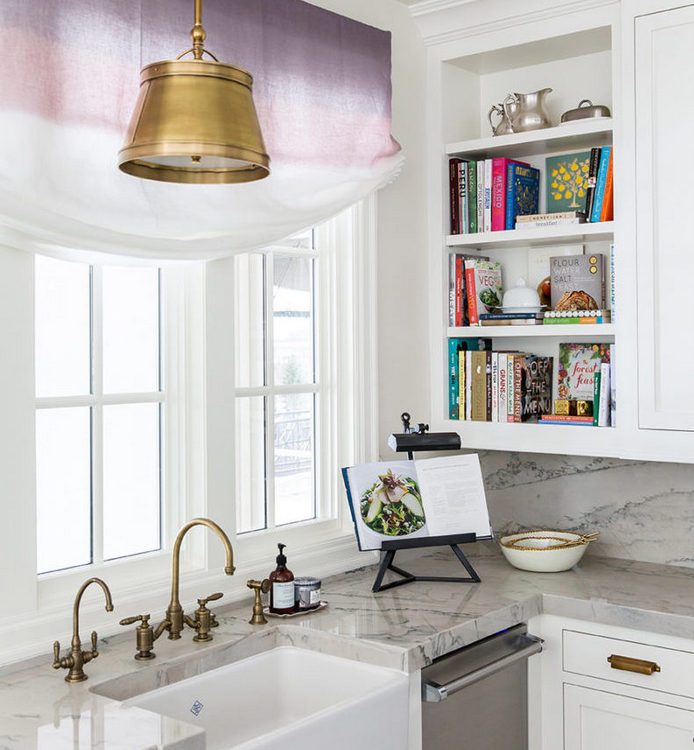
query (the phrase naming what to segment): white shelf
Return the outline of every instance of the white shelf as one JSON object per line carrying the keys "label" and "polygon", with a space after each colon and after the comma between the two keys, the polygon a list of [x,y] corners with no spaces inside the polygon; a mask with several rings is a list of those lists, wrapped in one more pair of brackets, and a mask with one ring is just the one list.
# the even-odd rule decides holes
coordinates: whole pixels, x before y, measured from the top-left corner
{"label": "white shelf", "polygon": [[446,236],[446,243],[448,247],[463,247],[473,249],[493,249],[525,247],[571,242],[580,243],[594,241],[611,241],[614,233],[614,222],[606,222],[577,224],[551,227],[525,228],[492,232],[450,235]]}
{"label": "white shelf", "polygon": [[471,338],[535,338],[535,337],[564,339],[572,341],[587,340],[598,340],[615,337],[615,328],[614,324],[605,324],[560,324],[538,325],[487,326],[449,327],[447,331],[448,337]]}
{"label": "white shelf", "polygon": [[577,150],[610,144],[612,140],[612,118],[593,118],[534,131],[462,141],[446,144],[445,153],[450,156],[458,156],[478,159],[496,156],[515,157],[550,153],[566,150]]}
{"label": "white shelf", "polygon": [[533,423],[500,423],[448,420],[444,420],[432,426],[433,431],[454,431],[460,435],[463,449],[510,451],[529,450],[540,453],[613,457],[619,457],[623,451],[619,430],[614,428],[586,426],[552,425]]}

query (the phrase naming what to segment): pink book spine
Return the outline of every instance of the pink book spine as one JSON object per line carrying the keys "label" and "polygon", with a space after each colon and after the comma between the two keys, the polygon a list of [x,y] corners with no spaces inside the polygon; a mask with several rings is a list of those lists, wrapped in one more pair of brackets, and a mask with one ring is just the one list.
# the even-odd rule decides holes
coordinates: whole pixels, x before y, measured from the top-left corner
{"label": "pink book spine", "polygon": [[492,159],[492,182],[491,205],[491,231],[499,231],[505,229],[506,204],[506,170],[509,159],[501,157]]}

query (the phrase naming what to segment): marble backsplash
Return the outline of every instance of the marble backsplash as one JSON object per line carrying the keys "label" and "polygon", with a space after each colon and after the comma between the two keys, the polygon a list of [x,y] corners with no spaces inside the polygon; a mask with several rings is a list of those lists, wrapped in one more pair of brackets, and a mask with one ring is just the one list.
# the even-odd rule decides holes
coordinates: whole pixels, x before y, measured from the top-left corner
{"label": "marble backsplash", "polygon": [[492,524],[496,532],[548,527],[586,532],[599,531],[602,538],[590,546],[592,554],[635,560],[694,567],[694,465],[627,461],[613,459],[495,452],[489,451],[480,454]]}

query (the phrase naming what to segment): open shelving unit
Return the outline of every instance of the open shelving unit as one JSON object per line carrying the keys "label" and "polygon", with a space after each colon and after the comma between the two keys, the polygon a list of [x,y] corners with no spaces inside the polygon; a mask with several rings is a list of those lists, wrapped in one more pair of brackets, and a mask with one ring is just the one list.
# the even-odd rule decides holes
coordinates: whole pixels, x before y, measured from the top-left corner
{"label": "open shelving unit", "polygon": [[[545,211],[545,159],[551,155],[575,152],[612,144],[615,124],[613,117],[579,121],[530,132],[493,137],[486,116],[491,105],[503,100],[508,91],[531,91],[551,86],[554,90],[546,102],[553,123],[558,123],[561,113],[586,97],[612,108],[616,77],[612,70],[614,16],[596,14],[593,22],[587,16],[577,19],[574,31],[565,23],[559,36],[551,24],[538,24],[537,29],[525,29],[526,41],[507,48],[508,40],[501,35],[481,37],[472,43],[447,44],[441,58],[430,61],[437,114],[431,121],[432,133],[439,133],[438,147],[431,143],[433,184],[439,186],[430,199],[432,280],[431,286],[432,384],[432,428],[459,432],[464,448],[561,453],[576,455],[619,455],[618,430],[610,428],[454,420],[448,418],[447,340],[451,337],[491,338],[493,350],[513,350],[554,357],[554,398],[557,390],[558,347],[560,342],[617,343],[619,324],[449,327],[448,322],[448,255],[459,252],[485,255],[503,264],[505,288],[526,277],[532,254],[575,247],[576,252],[603,253],[606,269],[610,269],[610,247],[614,240],[617,221],[454,235],[449,235],[448,160],[452,157],[474,160],[503,156],[522,159],[541,170],[540,213]],[[618,171],[614,180],[618,190]]]}

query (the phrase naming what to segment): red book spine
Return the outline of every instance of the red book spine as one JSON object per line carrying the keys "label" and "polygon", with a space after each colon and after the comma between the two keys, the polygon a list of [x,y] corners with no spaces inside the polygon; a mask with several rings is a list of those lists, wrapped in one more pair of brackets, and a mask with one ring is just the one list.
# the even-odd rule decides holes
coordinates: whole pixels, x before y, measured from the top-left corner
{"label": "red book spine", "polygon": [[450,228],[451,234],[460,234],[459,213],[459,197],[458,174],[458,169],[459,159],[451,159],[449,162],[449,175],[450,197]]}
{"label": "red book spine", "polygon": [[463,291],[464,287],[463,283],[464,263],[462,256],[456,254],[455,261],[455,326],[463,326]]}
{"label": "red book spine", "polygon": [[606,179],[605,190],[601,212],[600,221],[612,221],[614,216],[614,190],[613,163],[614,149],[612,149],[610,153],[610,157],[608,165],[608,169]]}
{"label": "red book spine", "polygon": [[470,267],[471,268],[465,268],[465,288],[468,307],[469,325],[477,325],[479,321],[477,299],[477,293],[475,281],[475,273],[474,268]]}
{"label": "red book spine", "polygon": [[513,422],[521,422],[522,420],[521,408],[522,390],[521,386],[522,380],[522,374],[524,357],[521,355],[514,355],[513,359],[514,377],[513,410]]}

